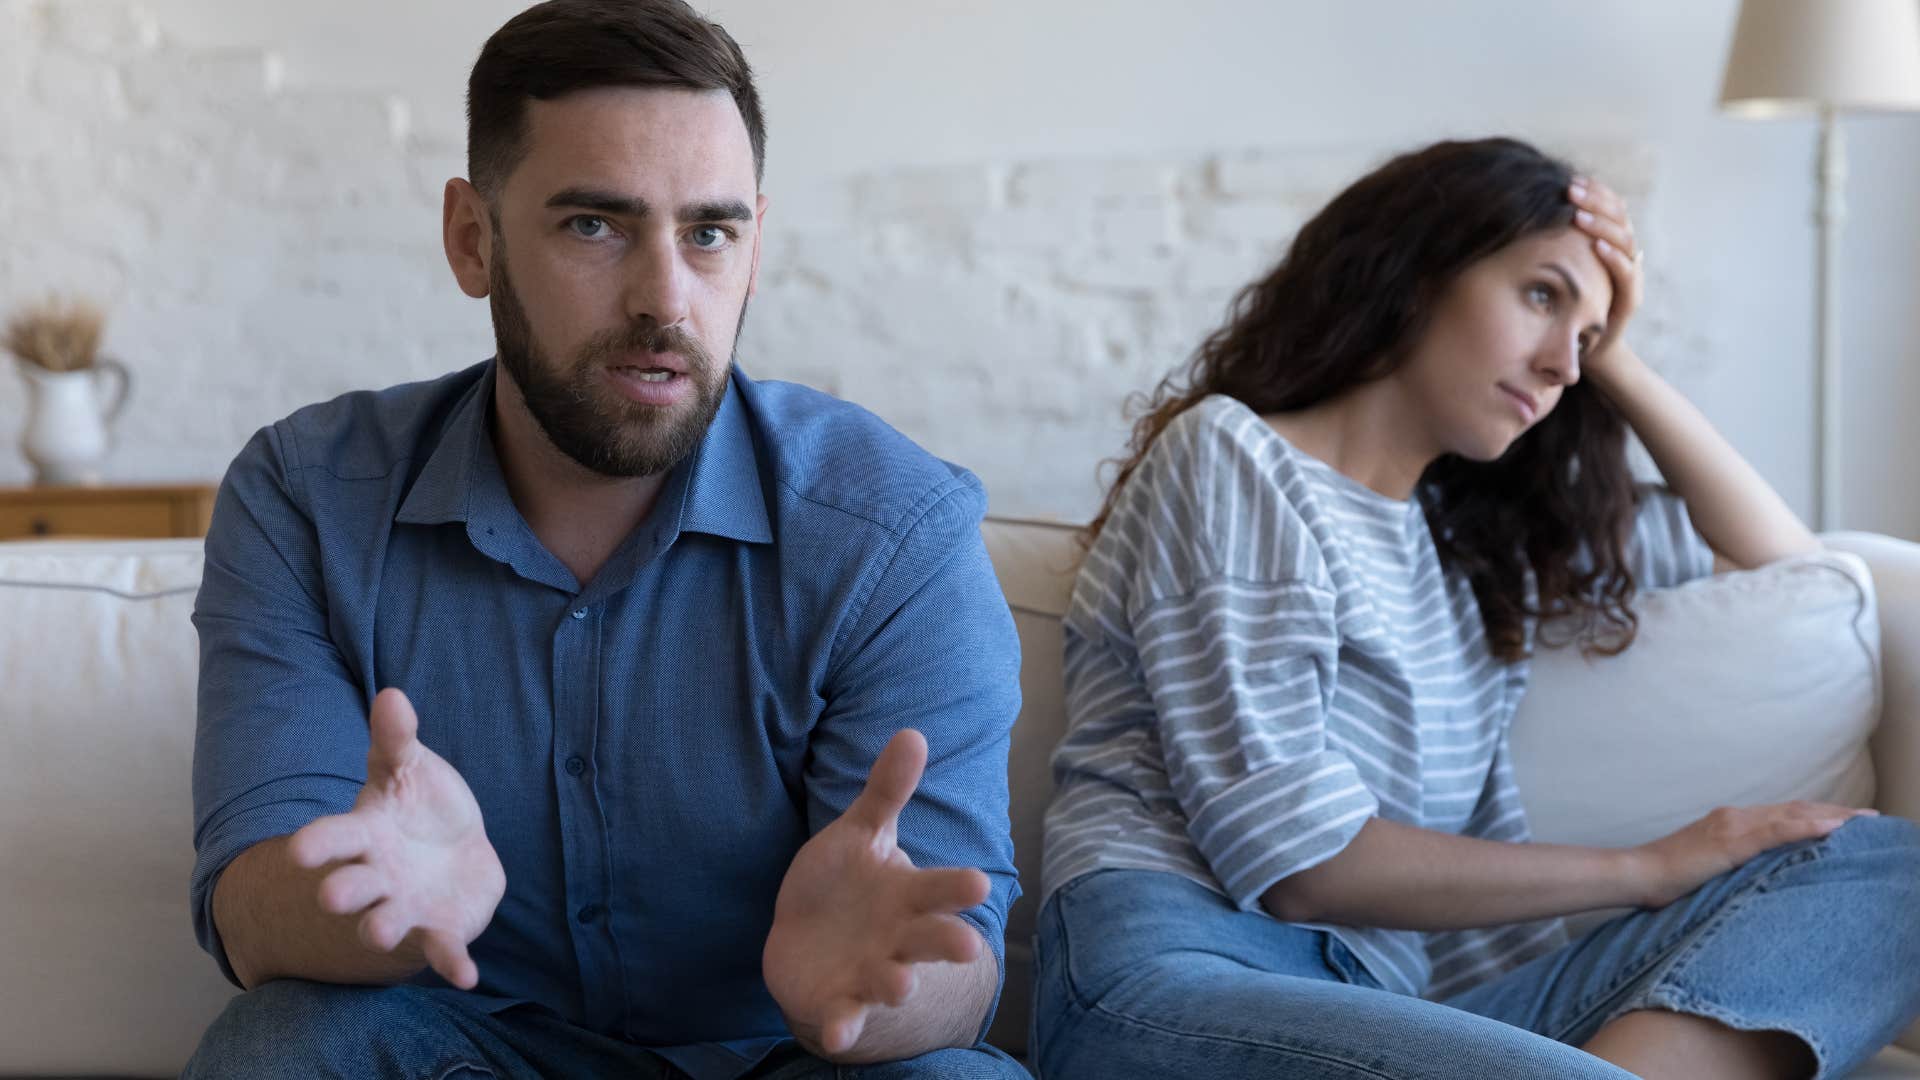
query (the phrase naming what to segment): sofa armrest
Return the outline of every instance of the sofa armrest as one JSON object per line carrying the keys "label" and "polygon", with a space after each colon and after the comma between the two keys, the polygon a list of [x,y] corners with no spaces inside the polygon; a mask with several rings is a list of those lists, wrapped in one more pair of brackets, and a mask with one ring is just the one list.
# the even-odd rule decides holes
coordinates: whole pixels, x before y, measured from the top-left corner
{"label": "sofa armrest", "polygon": [[[1881,717],[1870,744],[1877,784],[1876,806],[1883,812],[1920,821],[1920,544],[1863,531],[1822,534],[1825,547],[1854,554],[1865,560],[1874,584],[1881,632]],[[1898,1046],[1920,1054],[1920,1023],[1916,1023],[1895,1041]]]}
{"label": "sofa armrest", "polygon": [[1920,821],[1920,544],[1872,533],[1848,532],[1822,535],[1826,547],[1855,554],[1867,563],[1875,588],[1881,632],[1881,718],[1871,743],[1878,791],[1876,806],[1884,812]]}

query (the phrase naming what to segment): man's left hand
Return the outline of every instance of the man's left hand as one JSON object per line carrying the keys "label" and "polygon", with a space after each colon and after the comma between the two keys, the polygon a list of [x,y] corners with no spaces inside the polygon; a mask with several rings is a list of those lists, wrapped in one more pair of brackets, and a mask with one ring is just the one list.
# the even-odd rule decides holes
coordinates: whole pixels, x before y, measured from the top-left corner
{"label": "man's left hand", "polygon": [[857,1044],[873,1008],[899,1006],[915,992],[915,965],[930,962],[970,963],[985,945],[978,931],[956,914],[983,903],[989,893],[988,877],[977,869],[917,869],[897,842],[897,818],[920,782],[928,752],[924,736],[907,728],[892,739],[875,762],[862,793],[837,820],[817,833],[796,853],[778,893],[773,924],[763,952],[763,977],[794,1034],[811,1053],[824,1057],[844,1054]]}

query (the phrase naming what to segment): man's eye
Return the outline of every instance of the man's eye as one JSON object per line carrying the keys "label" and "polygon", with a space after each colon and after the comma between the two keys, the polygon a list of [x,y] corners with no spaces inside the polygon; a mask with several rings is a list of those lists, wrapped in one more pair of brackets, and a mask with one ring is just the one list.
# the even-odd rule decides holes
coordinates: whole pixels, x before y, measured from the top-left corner
{"label": "man's eye", "polygon": [[605,219],[597,216],[578,216],[568,220],[567,225],[576,235],[589,239],[595,239],[607,232],[607,223]]}
{"label": "man's eye", "polygon": [[719,226],[709,225],[695,228],[690,235],[694,246],[703,250],[718,250],[724,247],[732,238],[729,231]]}

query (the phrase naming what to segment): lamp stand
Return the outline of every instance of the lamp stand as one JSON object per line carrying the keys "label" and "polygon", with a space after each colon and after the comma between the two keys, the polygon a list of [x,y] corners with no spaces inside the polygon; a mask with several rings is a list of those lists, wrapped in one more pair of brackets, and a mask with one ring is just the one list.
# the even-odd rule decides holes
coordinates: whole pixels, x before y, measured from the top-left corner
{"label": "lamp stand", "polygon": [[1834,108],[1821,108],[1819,159],[1816,174],[1818,197],[1814,212],[1819,248],[1816,284],[1817,352],[1816,393],[1817,421],[1816,470],[1817,496],[1815,532],[1838,528],[1841,487],[1840,432],[1840,328],[1837,287],[1839,276],[1839,235],[1846,216],[1844,191],[1847,175],[1844,141]]}

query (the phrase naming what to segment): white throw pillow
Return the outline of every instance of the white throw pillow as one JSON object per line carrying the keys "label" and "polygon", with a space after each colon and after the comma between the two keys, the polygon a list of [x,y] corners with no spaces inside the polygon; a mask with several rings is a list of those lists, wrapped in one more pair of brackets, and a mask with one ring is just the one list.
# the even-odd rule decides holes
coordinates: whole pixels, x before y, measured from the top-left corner
{"label": "white throw pillow", "polygon": [[1853,555],[1827,552],[1642,594],[1635,603],[1640,621],[1637,641],[1618,657],[1587,660],[1576,647],[1542,650],[1512,731],[1515,771],[1537,840],[1607,846],[1630,846],[1668,833],[1718,807],[1810,798],[1866,807],[1876,794],[1868,741],[1880,713],[1879,625],[1872,583],[1864,563]]}

